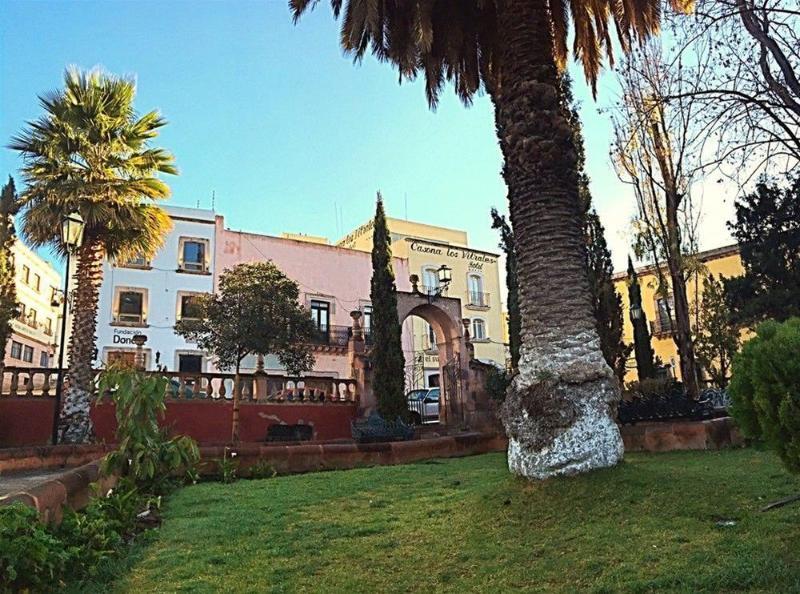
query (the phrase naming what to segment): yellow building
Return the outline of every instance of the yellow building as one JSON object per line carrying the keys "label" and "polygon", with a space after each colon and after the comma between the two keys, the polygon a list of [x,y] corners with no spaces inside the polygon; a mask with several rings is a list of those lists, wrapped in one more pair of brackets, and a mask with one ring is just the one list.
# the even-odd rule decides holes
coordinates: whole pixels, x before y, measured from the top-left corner
{"label": "yellow building", "polygon": [[[470,320],[470,330],[476,358],[494,362],[505,367],[506,360],[503,313],[500,295],[499,254],[469,248],[467,232],[463,231],[393,218],[387,218],[394,256],[408,259],[410,272],[419,276],[421,291],[435,292],[438,288],[437,270],[444,264],[452,269],[452,280],[445,295],[460,298],[462,303],[462,316]],[[428,324],[419,318],[413,317],[405,325],[412,337],[412,344],[404,344],[407,367],[407,383],[413,387],[438,385],[439,364],[433,333]],[[337,246],[366,251],[372,250],[373,220],[354,230],[338,242]]]}
{"label": "yellow building", "polygon": [[[642,300],[642,307],[650,325],[651,341],[654,352],[664,363],[671,366],[674,376],[680,378],[680,368],[677,349],[671,335],[672,320],[669,313],[675,313],[671,300],[667,309],[663,296],[657,294],[657,273],[654,266],[646,266],[636,270],[641,288]],[[715,278],[741,276],[744,272],[739,253],[738,244],[697,253],[697,257],[702,266],[702,276],[694,274],[687,281],[687,295],[692,312],[696,315],[698,310],[695,304],[702,302],[703,279],[706,274],[713,274]],[[633,343],[633,331],[629,313],[630,308],[627,279],[627,271],[614,274],[615,288],[622,298],[624,323],[623,340],[627,343]],[[626,381],[632,381],[637,378],[635,361],[631,355]]]}
{"label": "yellow building", "polygon": [[11,321],[12,335],[5,349],[4,364],[8,366],[41,367],[52,367],[56,362],[58,331],[60,327],[61,297],[59,288],[62,284],[61,277],[51,264],[40,257],[17,239],[13,245],[11,250],[15,266],[15,286],[19,312],[17,318]]}

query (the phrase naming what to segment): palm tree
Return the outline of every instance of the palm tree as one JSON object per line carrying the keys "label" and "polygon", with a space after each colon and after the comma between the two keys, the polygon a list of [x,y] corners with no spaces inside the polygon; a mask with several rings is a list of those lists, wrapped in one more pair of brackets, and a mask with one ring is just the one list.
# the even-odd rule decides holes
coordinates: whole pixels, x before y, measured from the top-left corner
{"label": "palm tree", "polygon": [[59,235],[60,221],[72,212],[79,212],[85,223],[83,243],[77,252],[76,281],[73,300],[73,329],[69,346],[69,368],[70,385],[61,414],[59,432],[63,441],[76,443],[92,439],[92,429],[89,408],[94,379],[92,364],[95,357],[97,308],[104,258],[128,259],[137,256],[152,257],[160,247],[171,226],[170,217],[154,202],[170,195],[169,187],[157,177],[159,173],[178,174],[171,155],[162,149],[150,147],[150,142],[166,122],[155,110],[138,117],[133,105],[136,89],[134,80],[109,75],[98,70],[84,72],[71,68],[65,73],[64,88],[38,98],[45,114],[12,139],[9,147],[20,152],[24,160],[22,174],[27,186],[23,193],[22,235],[34,246],[50,246],[63,255],[65,250]]}
{"label": "palm tree", "polygon": [[[616,464],[623,454],[622,442],[611,412],[619,396],[619,384],[603,358],[591,308],[585,262],[575,145],[558,76],[568,59],[567,34],[570,23],[574,26],[574,52],[594,90],[604,54],[612,60],[612,26],[623,50],[659,31],[660,0],[421,0],[402,2],[391,0],[330,0],[335,17],[342,15],[341,46],[359,61],[367,51],[397,67],[402,79],[424,74],[429,105],[435,106],[441,89],[448,80],[466,105],[483,89],[493,101],[497,134],[504,158],[503,174],[508,188],[511,219],[517,244],[519,295],[522,320],[520,372],[510,387],[502,415],[509,438],[509,465],[512,472],[539,478]],[[295,21],[319,0],[289,0]],[[692,0],[670,0],[674,9],[690,10]]]}

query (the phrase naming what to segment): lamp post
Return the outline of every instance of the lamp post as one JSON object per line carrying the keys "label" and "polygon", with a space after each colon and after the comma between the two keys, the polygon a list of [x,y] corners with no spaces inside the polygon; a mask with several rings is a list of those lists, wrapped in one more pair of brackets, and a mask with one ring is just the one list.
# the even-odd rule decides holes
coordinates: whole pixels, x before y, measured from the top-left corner
{"label": "lamp post", "polygon": [[61,226],[61,240],[66,252],[66,263],[64,287],[62,301],[62,320],[60,334],[57,379],[55,398],[55,406],[52,431],[52,442],[54,446],[58,443],[58,428],[60,417],[63,388],[64,364],[64,359],[68,305],[70,266],[70,257],[82,244],[84,228],[84,221],[78,212],[74,212],[62,219]]}

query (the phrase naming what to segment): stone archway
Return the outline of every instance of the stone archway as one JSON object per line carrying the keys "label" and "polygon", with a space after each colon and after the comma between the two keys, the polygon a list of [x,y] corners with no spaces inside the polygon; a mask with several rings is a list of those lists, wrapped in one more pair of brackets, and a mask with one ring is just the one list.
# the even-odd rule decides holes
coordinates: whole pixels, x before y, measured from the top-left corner
{"label": "stone archway", "polygon": [[420,317],[430,325],[436,338],[439,356],[440,377],[442,381],[442,387],[440,409],[440,422],[445,425],[464,420],[464,408],[463,395],[465,391],[466,372],[469,367],[469,355],[461,312],[461,301],[457,298],[424,295],[418,292],[407,292],[397,291],[398,318],[401,324],[410,316]]}

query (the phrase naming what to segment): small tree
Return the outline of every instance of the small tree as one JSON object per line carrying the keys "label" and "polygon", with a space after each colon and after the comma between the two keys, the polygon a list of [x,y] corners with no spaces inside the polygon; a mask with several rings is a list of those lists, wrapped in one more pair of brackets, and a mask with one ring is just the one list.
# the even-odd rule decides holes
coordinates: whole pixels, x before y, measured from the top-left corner
{"label": "small tree", "polygon": [[407,417],[408,409],[404,393],[404,380],[405,362],[402,350],[401,337],[401,327],[398,317],[395,278],[392,265],[391,241],[388,230],[381,194],[377,195],[376,212],[374,222],[372,257],[371,299],[372,307],[371,331],[373,336],[372,363],[373,370],[372,387],[377,399],[378,412],[387,420]]}
{"label": "small tree", "polygon": [[695,342],[698,360],[709,375],[716,386],[723,388],[727,387],[729,372],[732,360],[739,347],[739,332],[736,326],[731,323],[729,310],[725,298],[724,288],[722,280],[716,280],[710,273],[704,280],[701,306],[699,311]]}
{"label": "small tree", "polygon": [[731,411],[745,435],[763,440],[775,450],[790,471],[800,474],[800,370],[800,318],[791,318],[782,324],[771,320],[758,325],[755,338],[746,342],[733,361],[733,372],[729,390],[732,398]]}
{"label": "small tree", "polygon": [[13,178],[9,176],[8,183],[3,186],[0,196],[0,361],[12,332],[10,322],[17,314],[17,306],[15,284],[15,270],[11,251],[16,237],[14,220],[19,208],[19,203],[16,192]]}
{"label": "small tree", "polygon": [[313,331],[313,322],[304,307],[299,304],[299,286],[286,276],[271,262],[239,264],[221,275],[218,292],[212,295],[204,295],[198,298],[199,319],[183,320],[176,325],[176,332],[189,340],[196,342],[198,347],[214,355],[220,368],[226,369],[235,368],[233,400],[232,442],[238,442],[239,435],[240,365],[245,356],[275,354],[289,375],[297,375],[312,368],[314,359],[309,346]]}
{"label": "small tree", "polygon": [[655,356],[652,347],[647,318],[642,306],[641,288],[638,281],[638,276],[629,257],[628,262],[628,290],[634,341],[634,350],[637,368],[637,373],[639,381],[656,377],[656,369]]}
{"label": "small tree", "polygon": [[519,290],[517,276],[517,265],[513,231],[505,216],[501,216],[496,209],[491,208],[492,228],[500,231],[501,240],[499,246],[504,252],[506,259],[506,283],[508,291],[507,302],[509,345],[512,369],[516,369],[519,363],[520,349],[521,315],[519,307]]}
{"label": "small tree", "polygon": [[622,301],[613,284],[613,266],[610,253],[604,235],[604,229],[596,212],[592,210],[586,214],[585,231],[587,245],[586,250],[590,292],[594,314],[602,351],[605,359],[622,384],[626,371],[626,363],[632,347],[623,341],[623,316]]}
{"label": "small tree", "polygon": [[742,197],[736,204],[736,218],[729,226],[739,244],[745,275],[724,280],[725,290],[735,323],[750,326],[769,318],[783,320],[793,316],[800,316],[800,175],[784,188],[764,182],[758,183],[755,191]]}

